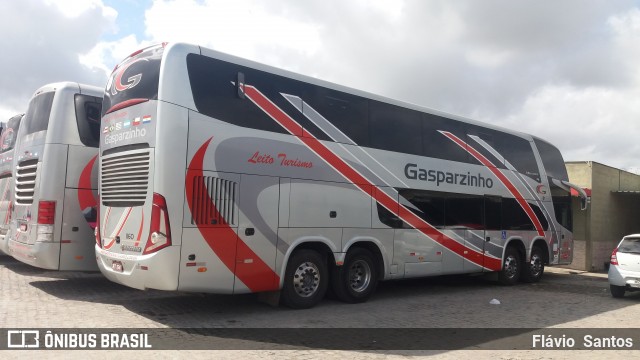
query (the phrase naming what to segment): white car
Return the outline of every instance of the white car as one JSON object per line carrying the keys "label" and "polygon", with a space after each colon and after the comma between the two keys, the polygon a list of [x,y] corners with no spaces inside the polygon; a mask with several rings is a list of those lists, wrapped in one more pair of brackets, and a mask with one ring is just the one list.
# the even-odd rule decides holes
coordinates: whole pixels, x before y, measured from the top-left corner
{"label": "white car", "polygon": [[634,234],[625,236],[611,254],[610,265],[608,273],[608,277],[611,293],[614,298],[619,298],[623,297],[626,291],[640,291],[640,234]]}

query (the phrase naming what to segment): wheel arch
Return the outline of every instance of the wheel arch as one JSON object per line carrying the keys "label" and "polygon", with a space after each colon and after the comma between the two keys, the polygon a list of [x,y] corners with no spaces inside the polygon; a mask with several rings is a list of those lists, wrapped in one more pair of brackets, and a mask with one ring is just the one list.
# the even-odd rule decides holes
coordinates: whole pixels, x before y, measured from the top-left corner
{"label": "wheel arch", "polygon": [[337,250],[334,244],[329,240],[323,237],[305,237],[297,240],[289,247],[284,257],[279,270],[279,288],[282,289],[287,265],[292,254],[297,250],[304,249],[314,250],[324,257],[329,270],[331,266],[335,266],[335,262],[336,260],[334,254]]}
{"label": "wheel arch", "polygon": [[505,254],[507,249],[510,247],[514,247],[519,253],[523,261],[526,261],[527,252],[526,248],[522,239],[518,237],[513,237],[508,240],[503,249],[503,251],[501,261],[504,261]]}
{"label": "wheel arch", "polygon": [[527,259],[530,259],[533,249],[537,247],[541,248],[544,258],[543,257],[544,264],[548,265],[550,260],[550,255],[549,253],[550,249],[547,242],[544,238],[537,238],[532,242],[531,247],[527,255]]}
{"label": "wheel arch", "polygon": [[[358,248],[362,248],[367,250],[373,254],[374,258],[375,263],[376,261],[376,269],[378,272],[378,276],[380,280],[383,280],[386,274],[387,263],[384,260],[384,256],[382,251],[380,247],[382,245],[376,239],[372,238],[361,238],[349,243],[348,247],[345,247],[345,256],[351,249]],[[344,257],[341,259],[344,260]]]}

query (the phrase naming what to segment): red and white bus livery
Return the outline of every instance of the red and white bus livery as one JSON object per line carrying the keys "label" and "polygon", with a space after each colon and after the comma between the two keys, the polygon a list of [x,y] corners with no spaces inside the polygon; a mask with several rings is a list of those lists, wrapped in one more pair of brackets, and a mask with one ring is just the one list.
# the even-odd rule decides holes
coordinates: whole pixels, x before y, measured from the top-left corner
{"label": "red and white bus livery", "polygon": [[18,133],[19,143],[15,150],[14,189],[14,201],[8,246],[9,254],[18,260],[37,267],[55,270],[79,270],[84,271],[97,270],[94,253],[94,231],[97,213],[98,147],[99,143],[101,106],[103,90],[93,86],[67,82],[46,85],[37,90],[31,99]]}
{"label": "red and white bus livery", "polygon": [[9,228],[9,222],[11,218],[11,212],[13,201],[13,196],[14,180],[13,176],[14,162],[14,150],[17,140],[17,133],[24,114],[22,114],[11,117],[3,128],[0,137],[0,253],[8,253],[8,246],[7,248],[8,241],[7,235]]}
{"label": "red and white bus livery", "polygon": [[116,67],[105,89],[100,149],[100,216],[95,248],[99,268],[110,280],[137,288],[223,293],[278,292],[284,304],[296,308],[311,307],[321,300],[329,285],[340,300],[357,303],[369,299],[379,280],[461,273],[497,272],[502,283],[540,280],[545,264],[569,264],[572,259],[571,205],[569,181],[561,154],[555,147],[536,137],[380,97],[188,44],[163,44],[135,52]]}

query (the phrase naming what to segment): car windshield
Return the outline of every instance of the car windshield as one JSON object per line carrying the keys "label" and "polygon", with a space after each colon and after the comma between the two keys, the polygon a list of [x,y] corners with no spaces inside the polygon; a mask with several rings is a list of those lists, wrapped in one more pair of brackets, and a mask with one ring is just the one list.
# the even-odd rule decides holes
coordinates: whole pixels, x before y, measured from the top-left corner
{"label": "car windshield", "polygon": [[620,244],[618,248],[618,252],[625,253],[640,253],[640,238],[631,238],[627,239],[624,239]]}

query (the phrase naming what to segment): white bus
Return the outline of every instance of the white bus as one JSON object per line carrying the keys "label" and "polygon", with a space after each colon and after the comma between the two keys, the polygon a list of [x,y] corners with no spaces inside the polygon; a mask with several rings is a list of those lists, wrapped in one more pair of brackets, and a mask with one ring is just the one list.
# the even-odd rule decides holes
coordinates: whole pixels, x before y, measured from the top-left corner
{"label": "white bus", "polygon": [[13,197],[13,189],[14,185],[13,176],[13,169],[14,147],[16,146],[17,134],[22,118],[24,114],[20,114],[10,118],[3,127],[0,137],[0,253],[8,253],[7,243],[8,243],[7,233],[9,229],[9,222],[11,218],[11,212]]}
{"label": "white bus", "polygon": [[86,271],[97,270],[94,252],[94,231],[97,213],[97,160],[100,131],[100,118],[103,90],[93,86],[66,82],[46,85],[36,91],[30,101],[18,133],[19,143],[15,150],[15,189],[8,247],[8,253],[16,259],[37,267],[54,270],[77,270]]}
{"label": "white bus", "polygon": [[115,68],[105,89],[100,146],[100,216],[95,251],[101,272],[110,280],[135,288],[220,293],[274,292],[285,305],[295,308],[311,307],[323,298],[329,285],[343,302],[367,301],[379,280],[461,273],[497,272],[503,284],[540,280],[545,264],[570,264],[572,255],[570,184],[560,151],[541,139],[317,80],[192,45],[162,44],[135,52]]}

